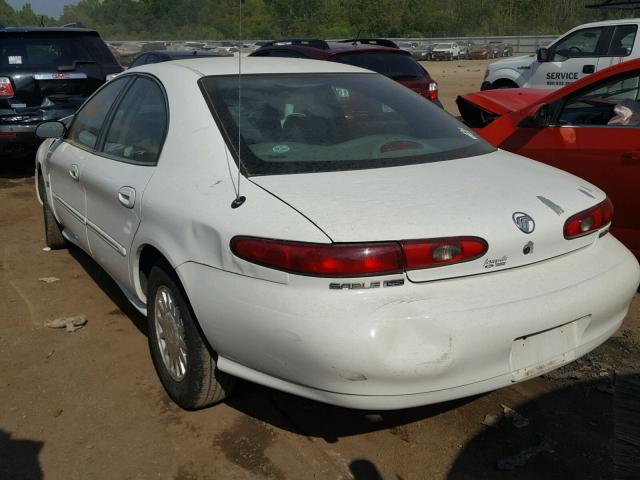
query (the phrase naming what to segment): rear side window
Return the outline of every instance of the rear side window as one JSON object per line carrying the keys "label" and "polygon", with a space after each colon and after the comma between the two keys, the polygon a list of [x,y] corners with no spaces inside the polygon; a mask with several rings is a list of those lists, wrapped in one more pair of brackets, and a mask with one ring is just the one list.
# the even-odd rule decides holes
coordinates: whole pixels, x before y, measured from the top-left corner
{"label": "rear side window", "polygon": [[104,143],[103,152],[109,155],[128,161],[145,164],[155,164],[161,150],[167,125],[167,112],[164,94],[156,82],[144,77],[139,77],[127,92],[125,96],[116,109]]}
{"label": "rear side window", "polygon": [[411,80],[423,77],[427,74],[422,67],[413,59],[408,55],[386,52],[382,53],[352,53],[333,56],[330,60],[341,63],[352,65],[370,70],[384,75],[395,80]]}
{"label": "rear side window", "polygon": [[238,128],[241,127],[241,149],[243,166],[249,175],[261,175],[365,169],[439,161],[481,155],[495,149],[448,114],[395,81],[373,73],[315,74],[243,75],[240,104],[238,100],[238,76],[206,77],[199,82],[216,115],[231,151],[238,152]]}
{"label": "rear side window", "polygon": [[116,60],[98,35],[89,33],[75,33],[39,32],[37,33],[29,33],[3,34],[0,38],[0,67],[5,68],[23,69],[44,68],[54,68],[62,66],[73,66],[76,62],[95,63],[103,65],[117,66]]}
{"label": "rear side window", "polygon": [[138,66],[143,65],[148,63],[147,60],[149,56],[148,54],[145,54],[138,57],[133,61],[129,67],[129,68],[133,68]]}
{"label": "rear side window", "polygon": [[617,26],[613,35],[610,46],[608,51],[608,55],[613,56],[629,56],[632,52],[637,32],[637,25],[623,25],[621,26]]}
{"label": "rear side window", "polygon": [[90,149],[94,149],[96,145],[102,126],[108,113],[119,94],[127,83],[129,82],[129,78],[120,78],[110,82],[87,102],[76,115],[67,136],[68,140],[82,147]]}

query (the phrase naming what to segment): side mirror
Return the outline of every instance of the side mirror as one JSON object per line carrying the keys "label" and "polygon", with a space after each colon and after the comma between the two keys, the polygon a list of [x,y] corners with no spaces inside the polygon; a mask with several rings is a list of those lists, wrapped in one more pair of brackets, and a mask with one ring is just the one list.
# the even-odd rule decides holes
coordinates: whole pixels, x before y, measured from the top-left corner
{"label": "side mirror", "polygon": [[550,60],[550,52],[548,48],[539,48],[537,52],[537,60],[539,63],[543,63],[551,61]]}
{"label": "side mirror", "polygon": [[543,104],[536,109],[532,111],[530,115],[524,118],[518,125],[518,127],[525,128],[542,128],[550,125],[551,109],[549,104]]}
{"label": "side mirror", "polygon": [[45,121],[38,125],[35,131],[35,135],[41,139],[56,138],[60,138],[64,135],[66,131],[66,127],[62,122],[58,121]]}

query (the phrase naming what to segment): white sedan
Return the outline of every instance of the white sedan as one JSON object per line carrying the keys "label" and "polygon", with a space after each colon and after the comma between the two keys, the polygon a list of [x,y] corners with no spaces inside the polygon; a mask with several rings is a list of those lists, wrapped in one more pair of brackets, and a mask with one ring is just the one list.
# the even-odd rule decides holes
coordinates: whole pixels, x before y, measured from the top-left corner
{"label": "white sedan", "polygon": [[236,59],[200,59],[154,64],[129,70],[98,90],[69,121],[41,123],[37,133],[45,138],[36,159],[38,193],[43,205],[47,244],[56,249],[71,243],[83,249],[115,279],[134,306],[147,315],[149,347],[160,380],[173,400],[186,409],[198,408],[223,400],[238,377],[322,402],[363,409],[394,409],[427,404],[480,393],[534,377],[576,359],[605,341],[621,324],[640,280],[640,269],[634,257],[608,232],[613,207],[602,190],[572,175],[492,147],[452,117],[404,87],[380,75],[348,65],[295,59],[247,58],[239,78]]}

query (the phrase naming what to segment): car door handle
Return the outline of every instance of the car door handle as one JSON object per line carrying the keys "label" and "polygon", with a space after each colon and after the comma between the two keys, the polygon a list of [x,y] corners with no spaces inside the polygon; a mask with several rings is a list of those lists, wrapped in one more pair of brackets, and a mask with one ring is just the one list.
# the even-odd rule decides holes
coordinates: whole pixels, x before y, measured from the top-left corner
{"label": "car door handle", "polygon": [[626,163],[640,163],[640,150],[630,150],[632,151],[628,151],[623,154],[623,162]]}
{"label": "car door handle", "polygon": [[595,65],[584,65],[582,71],[582,73],[587,74],[591,74],[595,72]]}
{"label": "car door handle", "polygon": [[135,203],[136,193],[134,189],[130,187],[122,187],[118,192],[118,199],[121,204],[127,208],[133,208]]}
{"label": "car door handle", "polygon": [[76,164],[72,164],[69,169],[68,172],[72,179],[73,179],[76,181],[80,180],[79,179],[79,170],[77,165]]}

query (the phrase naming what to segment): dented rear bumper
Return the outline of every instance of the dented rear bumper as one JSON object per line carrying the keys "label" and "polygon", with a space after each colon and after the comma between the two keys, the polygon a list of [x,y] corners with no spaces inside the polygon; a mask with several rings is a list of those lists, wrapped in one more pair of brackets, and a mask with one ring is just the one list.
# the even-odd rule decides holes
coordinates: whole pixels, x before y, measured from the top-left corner
{"label": "dented rear bumper", "polygon": [[605,341],[621,324],[640,280],[640,268],[634,257],[610,234],[583,249],[554,259],[514,269],[449,280],[414,284],[407,280],[395,288],[328,289],[329,280],[292,276],[288,284],[263,281],[188,262],[177,269],[205,335],[219,355],[219,369],[249,380],[309,398],[346,407],[368,409],[396,409],[449,400],[506,386],[538,375],[572,361]]}

